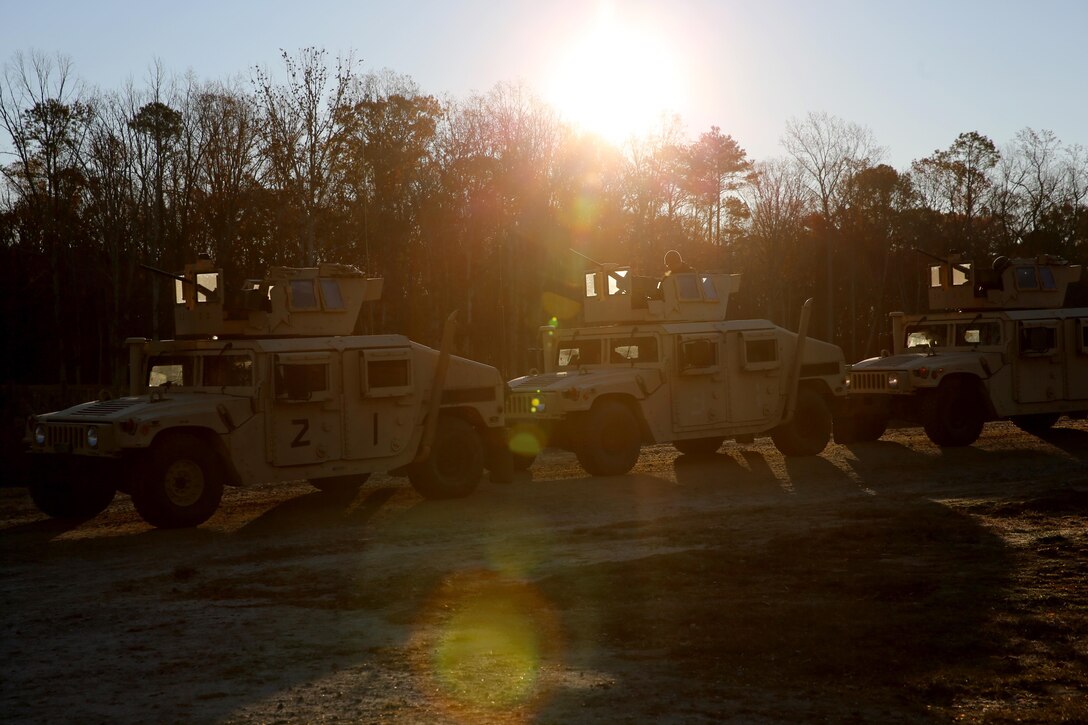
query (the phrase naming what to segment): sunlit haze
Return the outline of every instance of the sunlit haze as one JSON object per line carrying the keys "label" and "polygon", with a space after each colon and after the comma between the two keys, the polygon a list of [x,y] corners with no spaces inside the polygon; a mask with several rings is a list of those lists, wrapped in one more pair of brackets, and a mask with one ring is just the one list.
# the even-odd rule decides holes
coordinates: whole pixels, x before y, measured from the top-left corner
{"label": "sunlit haze", "polygon": [[1088,3],[1081,0],[922,0],[902,4],[870,0],[831,0],[816,3],[726,0],[548,0],[405,0],[401,2],[237,0],[228,3],[193,0],[180,5],[159,0],[102,0],[90,3],[1,0],[0,60],[8,62],[16,51],[60,52],[71,58],[76,76],[104,90],[122,90],[128,81],[143,87],[156,60],[167,73],[207,81],[250,77],[257,66],[281,72],[280,48],[292,54],[309,45],[327,50],[331,62],[337,54],[353,52],[364,72],[388,69],[413,79],[424,93],[460,101],[504,83],[523,84],[570,123],[615,141],[653,126],[662,111],[678,114],[690,141],[716,125],[757,160],[784,155],[780,143],[787,121],[822,111],[870,129],[897,169],[950,145],[961,132],[977,131],[1004,145],[1022,128],[1048,129],[1066,144],[1088,144],[1088,94],[1082,93],[1088,50],[1082,36],[1088,24]]}
{"label": "sunlit haze", "polygon": [[[691,70],[682,66],[684,56],[678,52],[671,40],[655,29],[653,12],[631,17],[620,12],[615,4],[603,4],[585,27],[581,27],[567,40],[557,43],[554,49],[555,57],[543,75],[547,80],[543,97],[566,122],[618,144],[629,138],[643,136],[659,125],[662,115],[678,113],[688,105],[685,91]],[[655,12],[665,13],[663,6]]]}

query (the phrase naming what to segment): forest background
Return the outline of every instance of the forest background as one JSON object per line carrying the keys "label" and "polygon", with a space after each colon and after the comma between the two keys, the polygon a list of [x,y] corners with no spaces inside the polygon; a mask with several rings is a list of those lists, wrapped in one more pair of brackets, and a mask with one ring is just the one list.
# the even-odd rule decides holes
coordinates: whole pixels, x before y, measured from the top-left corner
{"label": "forest background", "polygon": [[[97,385],[123,389],[125,336],[172,336],[171,288],[139,265],[177,271],[203,253],[215,260],[235,286],[272,266],[344,261],[385,279],[383,299],[366,311],[361,332],[399,332],[426,344],[437,344],[441,323],[454,308],[460,311],[459,354],[498,366],[507,379],[539,365],[539,326],[574,324],[560,298],[576,296],[586,258],[632,265],[638,274],[660,275],[665,251],[676,248],[695,267],[741,273],[741,292],[731,301],[730,318],[762,317],[795,330],[803,299],[816,298],[815,335],[841,345],[850,363],[889,347],[887,312],[924,310],[927,260],[915,248],[940,255],[956,249],[987,265],[994,256],[1056,255],[1084,264],[1088,247],[1088,149],[1027,127],[999,145],[980,131],[968,130],[901,171],[882,162],[886,153],[868,129],[822,111],[786,123],[780,158],[749,159],[740,140],[713,126],[688,142],[680,117],[662,118],[659,130],[618,147],[565,125],[528,87],[505,83],[466,98],[437,98],[394,71],[365,72],[351,56],[334,58],[318,47],[282,53],[282,76],[261,69],[226,83],[174,75],[156,64],[142,86],[130,81],[120,90],[86,89],[66,56],[19,52],[6,62],[0,87],[0,328],[8,353],[0,359],[0,382],[19,384]],[[1080,288],[1071,303],[1087,304]]]}

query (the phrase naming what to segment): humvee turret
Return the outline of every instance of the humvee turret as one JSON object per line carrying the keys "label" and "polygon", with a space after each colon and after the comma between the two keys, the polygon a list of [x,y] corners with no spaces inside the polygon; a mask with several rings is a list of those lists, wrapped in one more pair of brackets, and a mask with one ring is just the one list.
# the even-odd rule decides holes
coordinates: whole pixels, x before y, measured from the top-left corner
{"label": "humvee turret", "polygon": [[601,264],[583,274],[582,323],[572,328],[549,324],[542,328],[544,371],[510,380],[507,410],[516,467],[528,467],[541,447],[550,446],[573,450],[584,469],[594,475],[620,475],[633,468],[643,444],[670,442],[683,454],[713,454],[727,438],[745,441],[766,433],[786,455],[813,455],[821,452],[829,441],[833,408],[845,394],[845,362],[840,348],[806,336],[811,300],[805,305],[798,334],[763,320],[725,320],[730,296],[739,289],[740,275],[678,271],[659,280],[636,276],[629,267]]}
{"label": "humvee turret", "polygon": [[379,299],[382,281],[347,265],[324,264],[311,268],[274,268],[263,279],[246,281],[235,306],[228,304],[220,271],[205,259],[174,276],[176,340],[128,339],[130,381],[128,397],[95,401],[29,419],[27,435],[36,471],[29,490],[42,512],[61,518],[91,517],[106,508],[118,490],[130,493],[141,516],[156,527],[199,526],[217,509],[224,485],[307,479],[320,490],[353,493],[374,471],[405,471],[414,487],[427,498],[461,497],[473,491],[487,466],[496,480],[510,477],[503,413],[504,382],[495,368],[448,354],[453,330],[449,324],[440,353],[399,335],[354,335],[363,301]]}
{"label": "humvee turret", "polygon": [[850,417],[844,421],[845,439],[862,441],[880,438],[892,418],[921,424],[931,441],[942,446],[962,446],[972,444],[981,434],[985,420],[1010,419],[1025,431],[1042,432],[1054,425],[1063,414],[1082,418],[1088,411],[1088,308],[1062,309],[1068,286],[1081,278],[1081,267],[1052,256],[1010,259],[1002,257],[981,268],[959,254],[935,259],[929,270],[929,314],[891,313],[893,350],[850,366]]}

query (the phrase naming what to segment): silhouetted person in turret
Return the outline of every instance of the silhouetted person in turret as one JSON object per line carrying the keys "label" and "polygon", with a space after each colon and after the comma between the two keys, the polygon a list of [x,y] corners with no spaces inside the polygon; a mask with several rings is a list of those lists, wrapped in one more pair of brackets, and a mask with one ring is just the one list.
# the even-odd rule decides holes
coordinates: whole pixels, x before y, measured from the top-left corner
{"label": "silhouetted person in turret", "polygon": [[672,274],[684,272],[693,272],[694,268],[690,265],[684,262],[679,252],[675,250],[669,250],[664,257],[664,263],[666,267],[666,272],[664,276],[668,276]]}

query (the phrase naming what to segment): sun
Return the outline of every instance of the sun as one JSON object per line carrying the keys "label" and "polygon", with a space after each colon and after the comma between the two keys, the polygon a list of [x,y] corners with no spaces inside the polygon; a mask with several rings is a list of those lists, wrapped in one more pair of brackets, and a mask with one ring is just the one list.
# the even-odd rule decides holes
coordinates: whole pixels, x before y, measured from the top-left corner
{"label": "sun", "polygon": [[619,18],[611,7],[603,6],[593,24],[561,50],[552,67],[545,96],[561,118],[582,131],[596,134],[617,145],[633,137],[641,136],[660,126],[664,115],[678,112],[685,95],[686,75],[680,65],[678,53],[653,30],[650,19]]}

